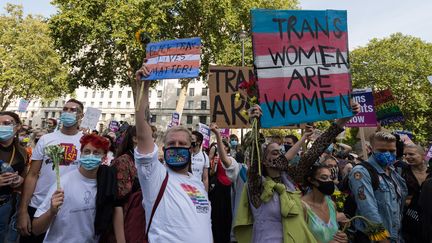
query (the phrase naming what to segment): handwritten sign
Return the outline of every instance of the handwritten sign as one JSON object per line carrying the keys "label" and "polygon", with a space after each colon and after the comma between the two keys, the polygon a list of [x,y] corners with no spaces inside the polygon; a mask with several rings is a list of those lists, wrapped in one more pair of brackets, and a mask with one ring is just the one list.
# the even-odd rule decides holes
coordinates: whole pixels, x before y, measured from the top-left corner
{"label": "handwritten sign", "polygon": [[[216,122],[220,128],[245,128],[249,127],[248,119],[244,117],[241,113],[242,110],[247,110],[249,107],[246,101],[246,94],[237,87],[244,81],[249,81],[251,76],[253,75],[253,69],[249,67],[239,67],[209,66],[209,79],[208,83],[210,95],[210,110],[212,122]],[[236,102],[235,96],[238,91],[241,95],[241,101]]]}
{"label": "handwritten sign", "polygon": [[384,126],[389,125],[393,123],[399,122],[403,122],[404,118],[402,113],[399,107],[396,103],[396,101],[390,89],[385,90],[374,93],[374,100],[376,112],[377,119],[383,127]]}
{"label": "handwritten sign", "polygon": [[29,100],[21,99],[19,103],[18,110],[18,112],[26,112],[30,102]]}
{"label": "handwritten sign", "polygon": [[119,129],[120,125],[118,121],[112,120],[109,124],[109,130],[113,132],[117,132]]}
{"label": "handwritten sign", "polygon": [[203,140],[202,144],[203,148],[209,148],[210,142],[210,130],[209,126],[205,125],[206,124],[199,123],[198,126],[199,126],[198,130],[203,136]]}
{"label": "handwritten sign", "polygon": [[377,120],[374,107],[373,95],[371,87],[364,89],[359,89],[353,90],[352,99],[361,105],[361,111],[349,121],[346,125],[348,127],[377,127]]}
{"label": "handwritten sign", "polygon": [[223,129],[219,129],[219,131],[221,135],[222,138],[229,138],[230,134],[230,129],[228,128],[221,128]]}
{"label": "handwritten sign", "polygon": [[88,107],[84,115],[84,117],[81,123],[80,127],[85,128],[91,129],[95,129],[99,120],[100,116],[102,111],[98,109],[92,107]]}
{"label": "handwritten sign", "polygon": [[271,10],[255,9],[250,11],[252,16],[252,34],[254,58],[254,63],[257,69],[257,74],[260,97],[259,102],[263,112],[261,123],[263,128],[282,126],[288,124],[304,123],[322,120],[326,120],[351,116],[352,112],[350,105],[351,79],[349,71],[348,54],[347,11],[328,10],[324,11],[282,10]]}
{"label": "handwritten sign", "polygon": [[149,43],[146,48],[147,67],[150,69],[150,75],[146,78],[142,78],[145,80],[171,79],[186,78],[194,78],[199,76],[201,45],[201,38],[191,38],[189,39],[180,39],[157,42],[158,43]]}

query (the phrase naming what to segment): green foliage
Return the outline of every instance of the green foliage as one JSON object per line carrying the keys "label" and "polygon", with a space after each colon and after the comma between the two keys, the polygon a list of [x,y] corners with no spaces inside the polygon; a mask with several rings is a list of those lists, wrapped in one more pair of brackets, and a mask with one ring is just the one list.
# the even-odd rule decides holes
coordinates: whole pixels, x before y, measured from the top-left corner
{"label": "green foliage", "polygon": [[301,134],[298,133],[298,130],[292,129],[261,129],[261,131],[260,131],[265,137],[269,137],[276,136],[283,138],[287,135],[292,135],[290,134],[297,136],[300,140]]}
{"label": "green foliage", "polygon": [[[83,0],[79,1],[61,0],[54,0],[53,4],[59,9],[58,13],[51,18],[50,25],[56,46],[61,52],[63,61],[71,66],[73,71],[69,77],[71,87],[75,88],[80,85],[105,88],[117,82],[131,86],[135,94],[137,85],[134,81],[134,73],[140,66],[144,57],[144,51],[134,39],[135,32],[142,29],[151,36],[152,41],[157,41],[178,38],[201,37],[203,45],[202,66],[202,75],[205,77],[209,63],[229,65],[241,65],[241,54],[240,41],[234,37],[241,29],[242,24],[249,30],[250,17],[249,12],[251,8],[297,8],[297,0],[191,0],[186,1],[172,0],[130,0],[126,1],[110,0]],[[246,64],[252,64],[250,37],[245,42]]]}
{"label": "green foliage", "polygon": [[432,44],[425,42],[418,38],[404,35],[400,33],[396,33],[387,38],[381,39],[372,39],[368,45],[357,49],[351,52],[351,69],[353,81],[353,87],[358,88],[371,87],[375,90],[391,89],[404,115],[406,121],[403,125],[398,123],[390,126],[389,129],[405,129],[414,132],[417,141],[424,142],[428,139],[432,139],[432,85],[427,81],[427,76],[432,75]]}
{"label": "green foliage", "polygon": [[67,69],[60,62],[60,57],[53,48],[53,44],[49,34],[49,29],[47,23],[42,17],[36,16],[23,16],[23,7],[18,5],[6,4],[6,14],[0,15],[0,106],[1,110],[5,110],[11,102],[20,97],[27,99],[39,98],[49,99],[57,97],[70,92],[67,88],[66,77]]}

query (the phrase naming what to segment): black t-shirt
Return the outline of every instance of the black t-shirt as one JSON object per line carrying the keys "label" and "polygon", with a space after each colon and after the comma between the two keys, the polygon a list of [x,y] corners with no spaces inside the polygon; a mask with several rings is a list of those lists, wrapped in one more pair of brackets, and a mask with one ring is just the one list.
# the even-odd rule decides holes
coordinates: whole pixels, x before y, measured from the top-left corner
{"label": "black t-shirt", "polygon": [[[18,174],[22,174],[22,173],[25,169],[25,159],[21,153],[20,153],[18,148],[15,148],[15,154],[11,164],[13,164],[11,166]],[[15,145],[11,145],[7,147],[2,147],[4,146],[0,145],[0,160],[4,160],[4,163],[9,163],[10,160],[13,153],[13,146]],[[13,188],[9,186],[1,186],[0,189],[0,195],[7,195],[12,194],[13,190]]]}

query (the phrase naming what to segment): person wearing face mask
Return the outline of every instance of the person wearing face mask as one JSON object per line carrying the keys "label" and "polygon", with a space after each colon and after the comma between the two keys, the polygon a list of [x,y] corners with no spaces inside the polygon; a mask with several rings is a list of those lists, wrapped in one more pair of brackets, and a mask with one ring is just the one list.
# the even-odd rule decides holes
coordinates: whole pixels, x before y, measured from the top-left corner
{"label": "person wearing face mask", "polygon": [[17,195],[16,191],[20,187],[24,180],[23,178],[25,173],[25,162],[27,159],[27,155],[25,149],[20,144],[17,133],[21,126],[21,122],[18,115],[12,112],[0,112],[0,243],[10,239],[12,235],[11,232],[8,233],[9,224],[11,220],[11,216],[15,209]]}
{"label": "person wearing face mask", "polygon": [[88,134],[81,138],[81,154],[79,160],[79,168],[61,176],[60,181],[61,189],[57,189],[56,183],[52,183],[46,197],[34,215],[34,219],[32,225],[32,231],[36,236],[46,232],[44,240],[45,243],[54,242],[79,242],[94,243],[98,242],[98,230],[101,224],[97,220],[101,217],[99,208],[99,205],[107,202],[98,202],[101,197],[110,186],[105,184],[100,178],[101,162],[103,157],[105,157],[109,148],[109,142],[104,138],[100,136],[92,134]]}
{"label": "person wearing face mask", "polygon": [[50,133],[54,132],[57,126],[57,119],[53,118],[49,118],[47,122],[46,128],[48,132],[49,133]]}
{"label": "person wearing face mask", "polygon": [[[403,208],[405,204],[405,199],[407,195],[407,187],[404,179],[398,174],[393,165],[396,160],[396,139],[392,134],[385,132],[377,132],[371,136],[372,153],[368,160],[364,162],[369,164],[378,173],[379,182],[377,190],[373,189],[372,178],[367,168],[360,164],[354,167],[349,175],[349,187],[354,196],[355,202],[357,206],[356,214],[364,217],[376,223],[381,223],[389,233],[391,238],[379,242],[401,242],[402,237],[401,232],[401,225]],[[354,228],[357,230],[356,235],[356,242],[370,242],[364,231],[366,226],[362,221],[354,220]]]}
{"label": "person wearing face mask", "polygon": [[191,168],[192,174],[202,181],[203,182],[206,189],[207,192],[208,190],[208,183],[209,181],[208,170],[210,166],[209,157],[203,152],[201,148],[202,146],[203,136],[200,132],[196,131],[192,131],[192,141],[191,145],[192,149],[192,161]]}
{"label": "person wearing face mask", "polygon": [[430,176],[430,172],[428,169],[427,163],[425,159],[426,152],[422,146],[412,144],[404,146],[403,152],[405,162],[408,166],[403,167],[401,175],[405,179],[408,189],[408,195],[405,201],[405,206],[402,224],[402,233],[404,237],[405,243],[417,242],[421,242],[422,229],[421,214],[422,214],[419,205],[419,199],[423,182]]}
{"label": "person wearing face mask", "polygon": [[187,128],[180,126],[173,127],[167,130],[162,139],[165,165],[159,162],[158,155],[159,148],[154,142],[150,125],[149,94],[150,82],[140,80],[150,74],[149,70],[144,62],[142,67],[136,73],[136,81],[143,84],[143,91],[141,100],[137,105],[138,109],[135,116],[135,121],[137,133],[137,145],[134,154],[139,180],[143,195],[142,204],[146,213],[146,234],[149,242],[167,242],[174,243],[186,242],[191,243],[212,242],[211,220],[210,216],[211,208],[203,182],[188,171],[191,163],[191,148],[192,134]]}
{"label": "person wearing face mask", "polygon": [[78,129],[80,122],[83,117],[83,104],[79,101],[75,99],[70,99],[65,104],[60,119],[62,125],[61,129],[45,135],[41,137],[33,151],[30,168],[25,179],[19,210],[17,227],[21,235],[20,242],[24,243],[27,242],[35,243],[42,242],[44,237],[43,235],[35,236],[32,233],[31,221],[36,210],[41,204],[47,196],[48,191],[51,185],[55,183],[56,177],[55,173],[52,169],[52,160],[45,154],[45,147],[52,145],[60,145],[64,147],[64,158],[60,165],[60,174],[62,175],[77,168],[78,164],[77,160],[80,156],[80,149],[81,147],[80,140],[83,135]]}
{"label": "person wearing face mask", "polygon": [[323,243],[347,243],[348,239],[347,235],[339,230],[339,226],[337,220],[337,215],[336,206],[330,197],[333,193],[335,189],[335,185],[332,178],[331,168],[323,164],[319,164],[312,166],[309,172],[305,177],[305,183],[311,190],[305,195],[302,198],[305,219],[310,230],[318,242]]}
{"label": "person wearing face mask", "polygon": [[222,139],[219,129],[216,123],[212,123],[210,126],[210,130],[214,133],[217,143],[217,149],[219,157],[215,164],[215,170],[214,168],[216,179],[214,188],[209,193],[209,198],[211,202],[212,210],[211,214],[213,235],[215,243],[229,243],[231,239],[230,235],[231,231],[232,219],[231,190],[233,182],[236,181],[239,173],[239,165],[235,159],[230,154],[230,145],[226,141]]}

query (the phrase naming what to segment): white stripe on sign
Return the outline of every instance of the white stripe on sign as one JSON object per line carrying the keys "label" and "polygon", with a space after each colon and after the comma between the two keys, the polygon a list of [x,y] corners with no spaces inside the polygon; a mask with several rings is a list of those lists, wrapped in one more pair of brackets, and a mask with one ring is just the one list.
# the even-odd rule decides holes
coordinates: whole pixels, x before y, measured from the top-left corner
{"label": "white stripe on sign", "polygon": [[287,67],[275,68],[261,69],[257,69],[257,74],[258,78],[273,78],[288,77],[292,77],[295,68],[300,75],[300,76],[305,77],[306,75],[306,70],[304,69],[308,68],[308,71],[309,76],[313,75],[313,71],[309,69],[309,68],[312,68],[315,70],[315,74],[317,77],[318,73],[318,69],[320,66],[320,75],[321,75],[343,74],[348,73],[348,68],[342,64],[340,68],[336,66],[337,67],[331,67],[327,68],[321,65],[314,65],[312,66],[303,66]]}
{"label": "white stripe on sign", "polygon": [[174,54],[176,55],[159,56],[148,59],[146,64],[153,64],[167,62],[174,62],[189,61],[193,61],[200,60],[200,55],[198,54],[192,54],[184,55]]}
{"label": "white stripe on sign", "polygon": [[[310,54],[308,53],[288,53],[288,55],[281,53],[280,52],[280,56],[276,56],[276,54],[271,55],[255,56],[255,64],[258,68],[263,67],[273,67],[290,66],[297,65],[297,66],[323,64],[322,56],[320,52],[315,52]],[[335,53],[324,53],[325,63],[327,64],[348,62],[347,56],[347,52],[341,52],[340,55]]]}

